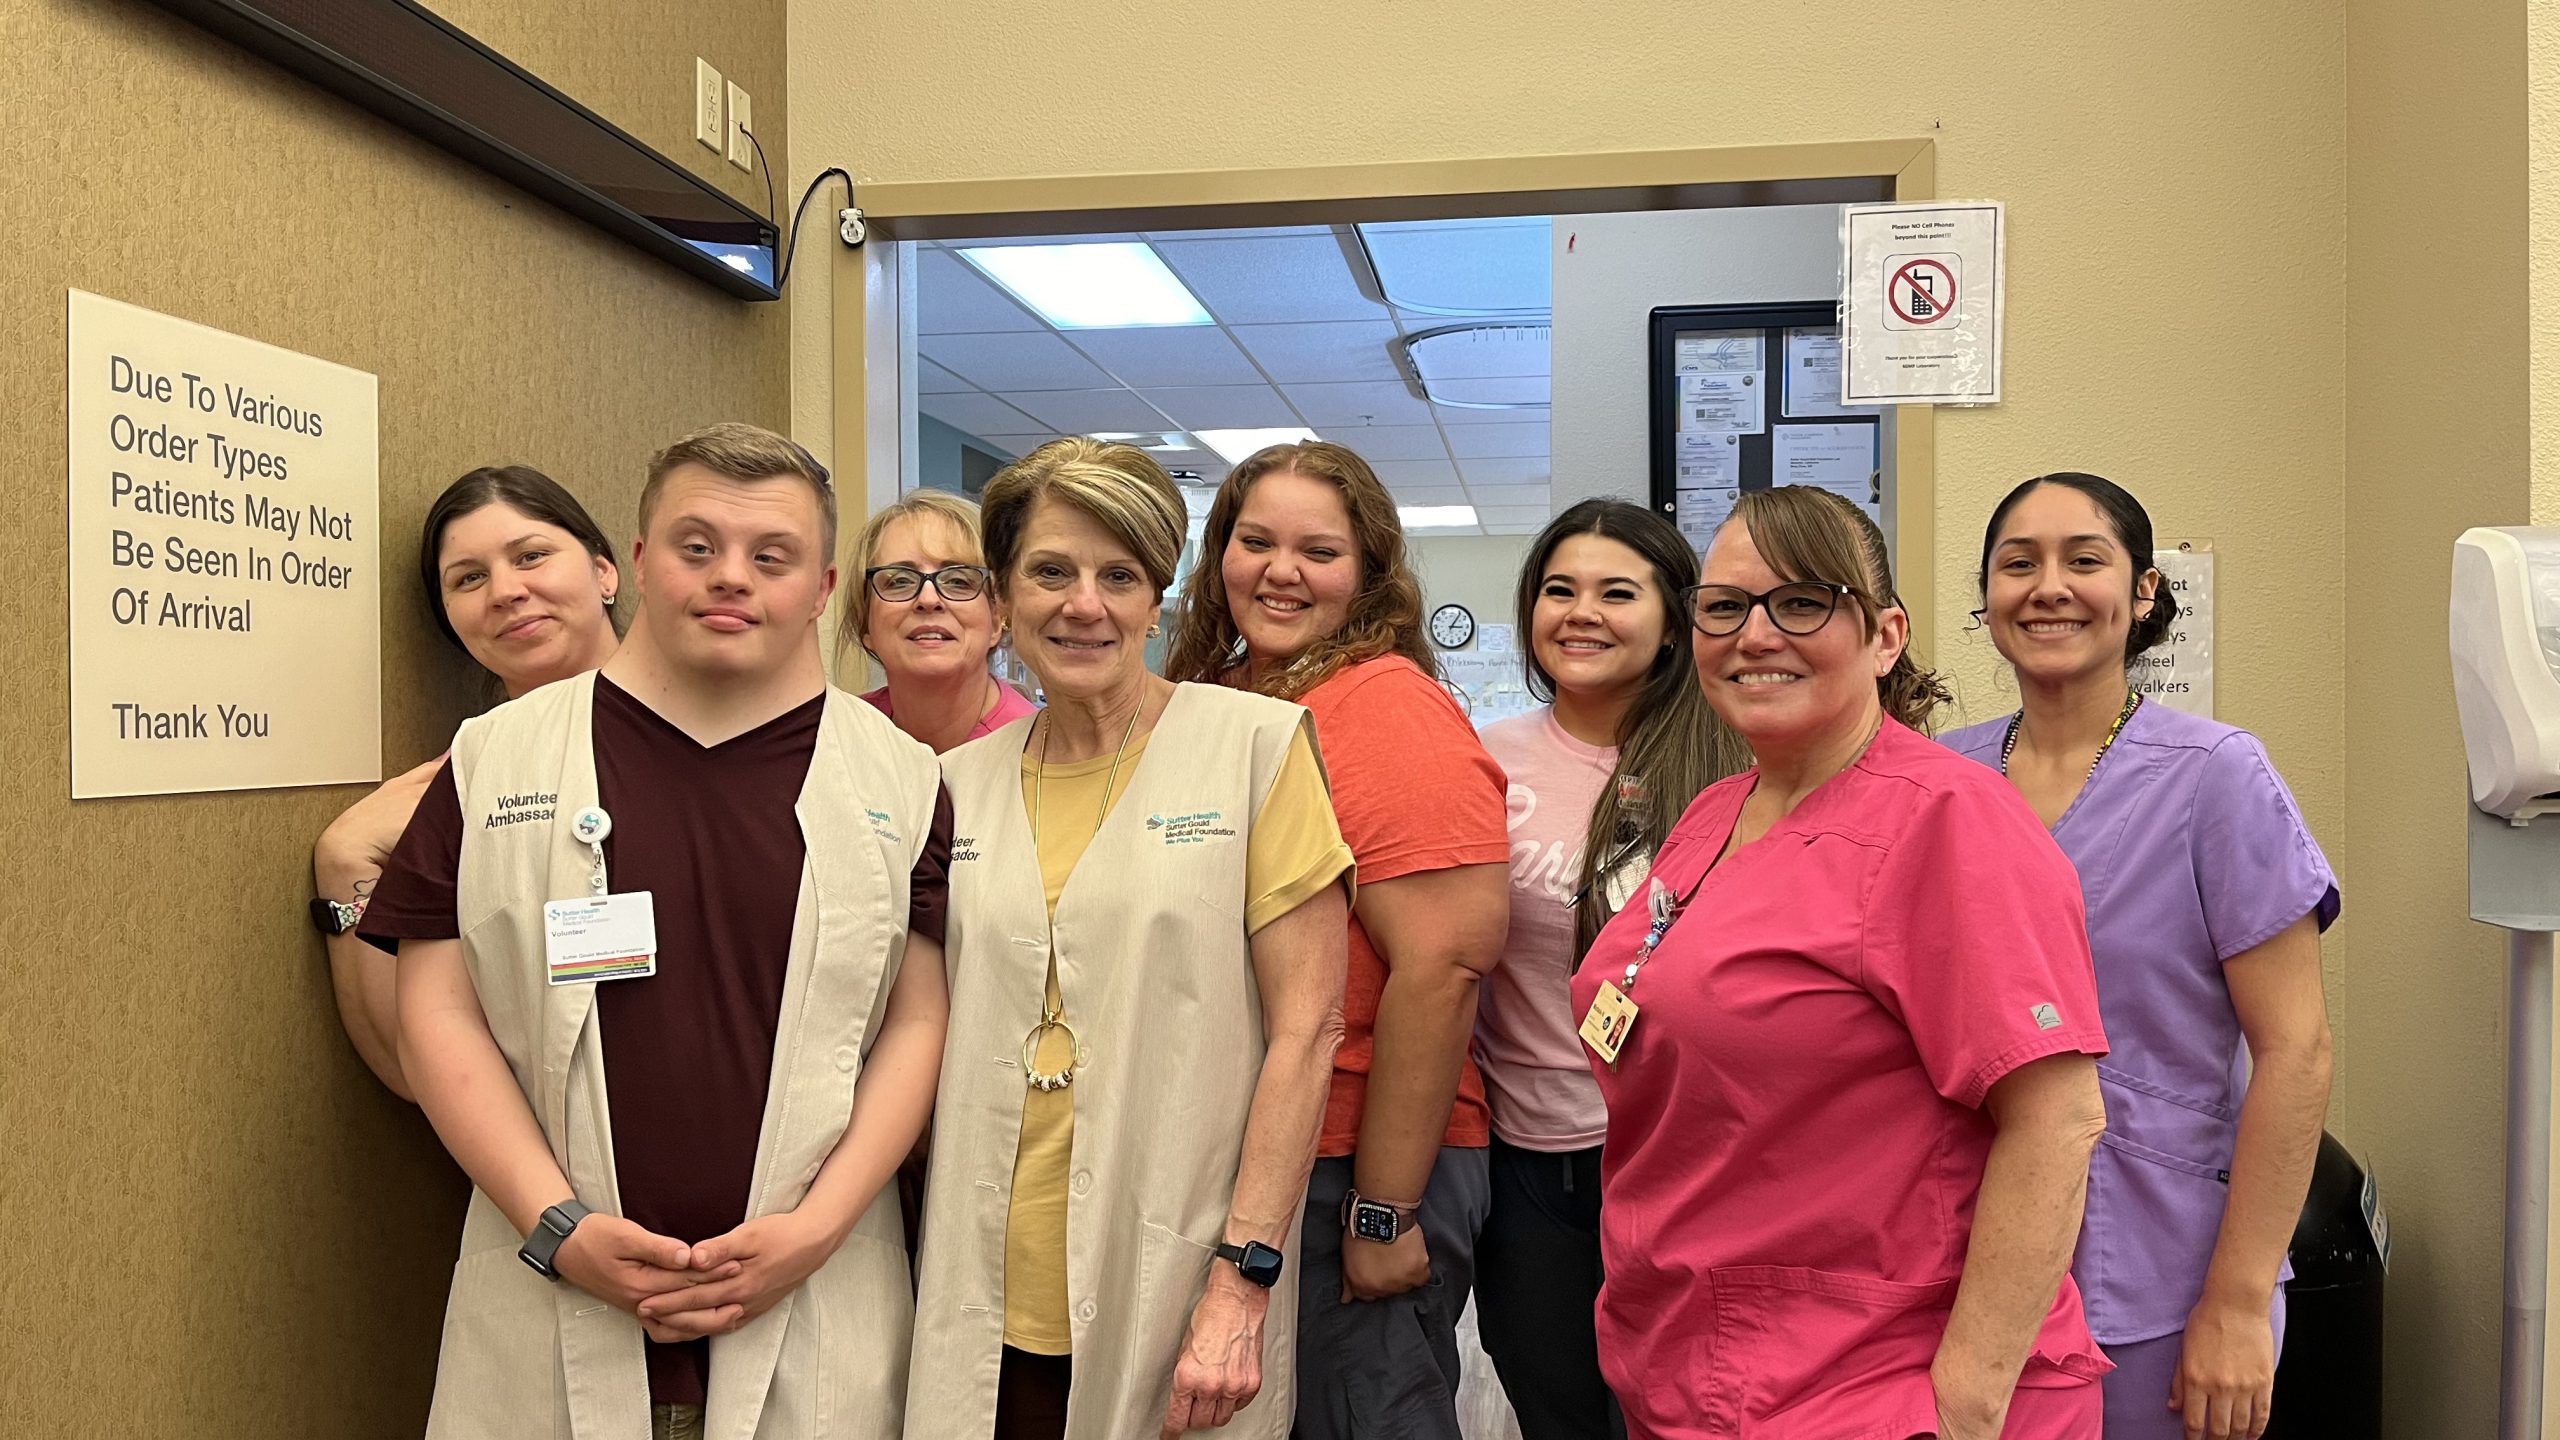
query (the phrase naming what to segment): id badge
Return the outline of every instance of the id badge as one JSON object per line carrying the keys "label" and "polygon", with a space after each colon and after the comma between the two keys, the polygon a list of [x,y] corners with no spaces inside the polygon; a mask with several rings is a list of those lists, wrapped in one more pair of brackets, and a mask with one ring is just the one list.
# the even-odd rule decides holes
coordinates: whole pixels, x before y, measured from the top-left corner
{"label": "id badge", "polygon": [[546,956],[549,984],[556,986],[653,976],[657,944],[652,892],[639,891],[548,902],[544,907]]}
{"label": "id badge", "polygon": [[1579,1028],[1580,1038],[1605,1062],[1614,1066],[1639,1011],[1639,1006],[1613,982],[1603,981]]}

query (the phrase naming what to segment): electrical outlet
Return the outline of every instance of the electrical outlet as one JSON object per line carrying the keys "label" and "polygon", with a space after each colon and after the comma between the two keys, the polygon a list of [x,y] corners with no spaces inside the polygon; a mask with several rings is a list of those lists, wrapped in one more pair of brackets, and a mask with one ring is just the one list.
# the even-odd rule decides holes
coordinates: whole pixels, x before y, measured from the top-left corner
{"label": "electrical outlet", "polygon": [[726,86],[728,113],[728,135],[726,157],[731,164],[743,170],[752,170],[754,165],[754,150],[748,137],[753,127],[750,95],[733,81]]}
{"label": "electrical outlet", "polygon": [[723,76],[706,61],[697,57],[694,87],[695,135],[698,142],[716,153],[722,151],[724,140],[723,105]]}

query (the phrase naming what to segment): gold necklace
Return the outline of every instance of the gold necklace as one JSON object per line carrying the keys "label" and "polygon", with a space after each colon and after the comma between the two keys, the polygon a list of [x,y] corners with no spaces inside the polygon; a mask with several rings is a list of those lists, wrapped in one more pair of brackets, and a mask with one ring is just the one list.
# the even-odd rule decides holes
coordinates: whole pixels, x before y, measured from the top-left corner
{"label": "gold necklace", "polygon": [[[2117,740],[2141,702],[2140,692],[2129,689],[2126,700],[2103,742],[2098,749],[2082,782],[2083,788],[2092,779],[2099,764]],[[2000,752],[1999,769],[2004,776],[2008,774],[2011,756],[2017,743],[2023,716],[2022,710],[2012,716],[2007,727]]]}
{"label": "gold necklace", "polygon": [[[1027,1084],[1036,1091],[1051,1092],[1070,1086],[1080,1062],[1082,1043],[1073,1028],[1064,1020],[1062,1004],[1054,1007],[1048,1003],[1044,982],[1041,1016],[1022,1042],[1021,1060]],[[1096,835],[1106,819],[1112,802],[1117,773],[1146,702],[1142,693],[1115,752],[1094,823]],[[1062,1069],[1048,1073],[1037,1068],[1036,1057],[1042,1035],[1053,1030],[1062,1033],[1068,1048],[1068,1061]],[[1042,800],[1053,722],[1042,731],[1039,767],[1035,774],[1032,802],[1035,857],[1041,828]],[[1055,965],[1053,938],[1051,966]],[[1044,712],[1041,722],[1049,720]]]}

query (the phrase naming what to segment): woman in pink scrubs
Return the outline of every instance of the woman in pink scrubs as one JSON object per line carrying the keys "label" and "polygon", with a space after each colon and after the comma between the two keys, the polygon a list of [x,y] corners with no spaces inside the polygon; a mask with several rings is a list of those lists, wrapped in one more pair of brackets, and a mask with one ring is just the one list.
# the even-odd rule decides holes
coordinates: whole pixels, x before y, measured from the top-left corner
{"label": "woman in pink scrubs", "polygon": [[2097,1440],[2104,1359],[2088,1332],[2067,1269],[2103,1111],[2092,1057],[2105,1053],[2076,875],[2014,789],[1917,733],[1944,691],[1904,653],[1909,619],[1896,599],[1882,537],[1853,504],[1806,486],[1746,494],[1711,544],[1691,605],[1698,679],[1713,708],[1750,745],[1756,768],[1707,789],[1674,826],[1641,893],[1605,927],[1575,978],[1574,1001],[1608,1110],[1601,1217],[1605,1279],[1597,1314],[1603,1368],[1637,1438],[1747,1437],[1751,1440]]}
{"label": "woman in pink scrubs", "polygon": [[2318,939],[2341,904],[2333,874],[2264,749],[2250,733],[2146,699],[2128,684],[2127,667],[2169,633],[2179,611],[2154,568],[2151,520],[2135,497],[2099,476],[2064,472],[2024,482],[2000,503],[1985,532],[1980,579],[1990,637],[2017,672],[2020,712],[1946,735],[1944,743],[2005,775],[2052,832],[2081,875],[2111,1055],[2099,1069],[2110,1125],[2092,1166],[2086,1219],[2074,1268],[2092,1330],[2118,1368],[2105,1380],[2107,1440],[2254,1440],[2268,1425],[2283,1324],[2287,1247],[2309,1183],[2330,1089],[2330,1047]]}

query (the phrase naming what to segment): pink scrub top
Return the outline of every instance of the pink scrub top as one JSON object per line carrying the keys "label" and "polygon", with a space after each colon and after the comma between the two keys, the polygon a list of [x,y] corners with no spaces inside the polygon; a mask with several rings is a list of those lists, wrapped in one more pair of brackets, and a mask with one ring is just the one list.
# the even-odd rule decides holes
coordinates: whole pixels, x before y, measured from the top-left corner
{"label": "pink scrub top", "polygon": [[[991,734],[1015,720],[1035,713],[1037,707],[1026,697],[1010,686],[998,682],[999,697],[991,710],[981,718],[965,739],[972,740]],[[860,698],[894,720],[889,688],[885,685],[873,691],[862,693]]]}
{"label": "pink scrub top", "polygon": [[[2309,916],[2324,931],[2339,914],[2340,892],[2324,855],[2261,744],[2247,731],[2145,701],[2051,831],[2080,873],[2103,1013],[2114,1051],[2099,1068],[2109,1124],[2093,1163],[2082,1235],[2073,1266],[2093,1332],[2103,1345],[2129,1344],[2179,1333],[2196,1303],[2219,1236],[2250,1065],[2222,965]],[[1940,743],[1997,771],[2006,717],[1943,735]],[[2281,1346],[2286,1291],[2277,1285],[2270,1319]]]}
{"label": "pink scrub top", "polygon": [[[1633,996],[1641,1008],[1614,1067],[1593,1059],[1610,1118],[1602,1167],[1604,1284],[1596,1313],[1602,1366],[1637,1440],[1750,1437],[1754,1440],[1897,1440],[1937,1430],[1930,1370],[1956,1294],[1994,1125],[1980,1106],[2000,1078],[2054,1053],[2105,1054],[2077,875],[2021,797],[2002,778],[1887,719],[1868,752],[1755,841],[1716,863],[1758,775],[1749,771],[1703,791],[1668,837],[1652,876],[1688,901],[1643,971]],[[2063,1279],[2018,1382],[2025,1392],[2089,1388],[2111,1368],[2086,1329],[2077,1287]],[[1603,931],[1573,981],[1577,1016],[1636,954],[1649,906],[1632,900]],[[2006,1440],[2098,1440],[2097,1405],[2029,1405],[2021,1395]]]}

